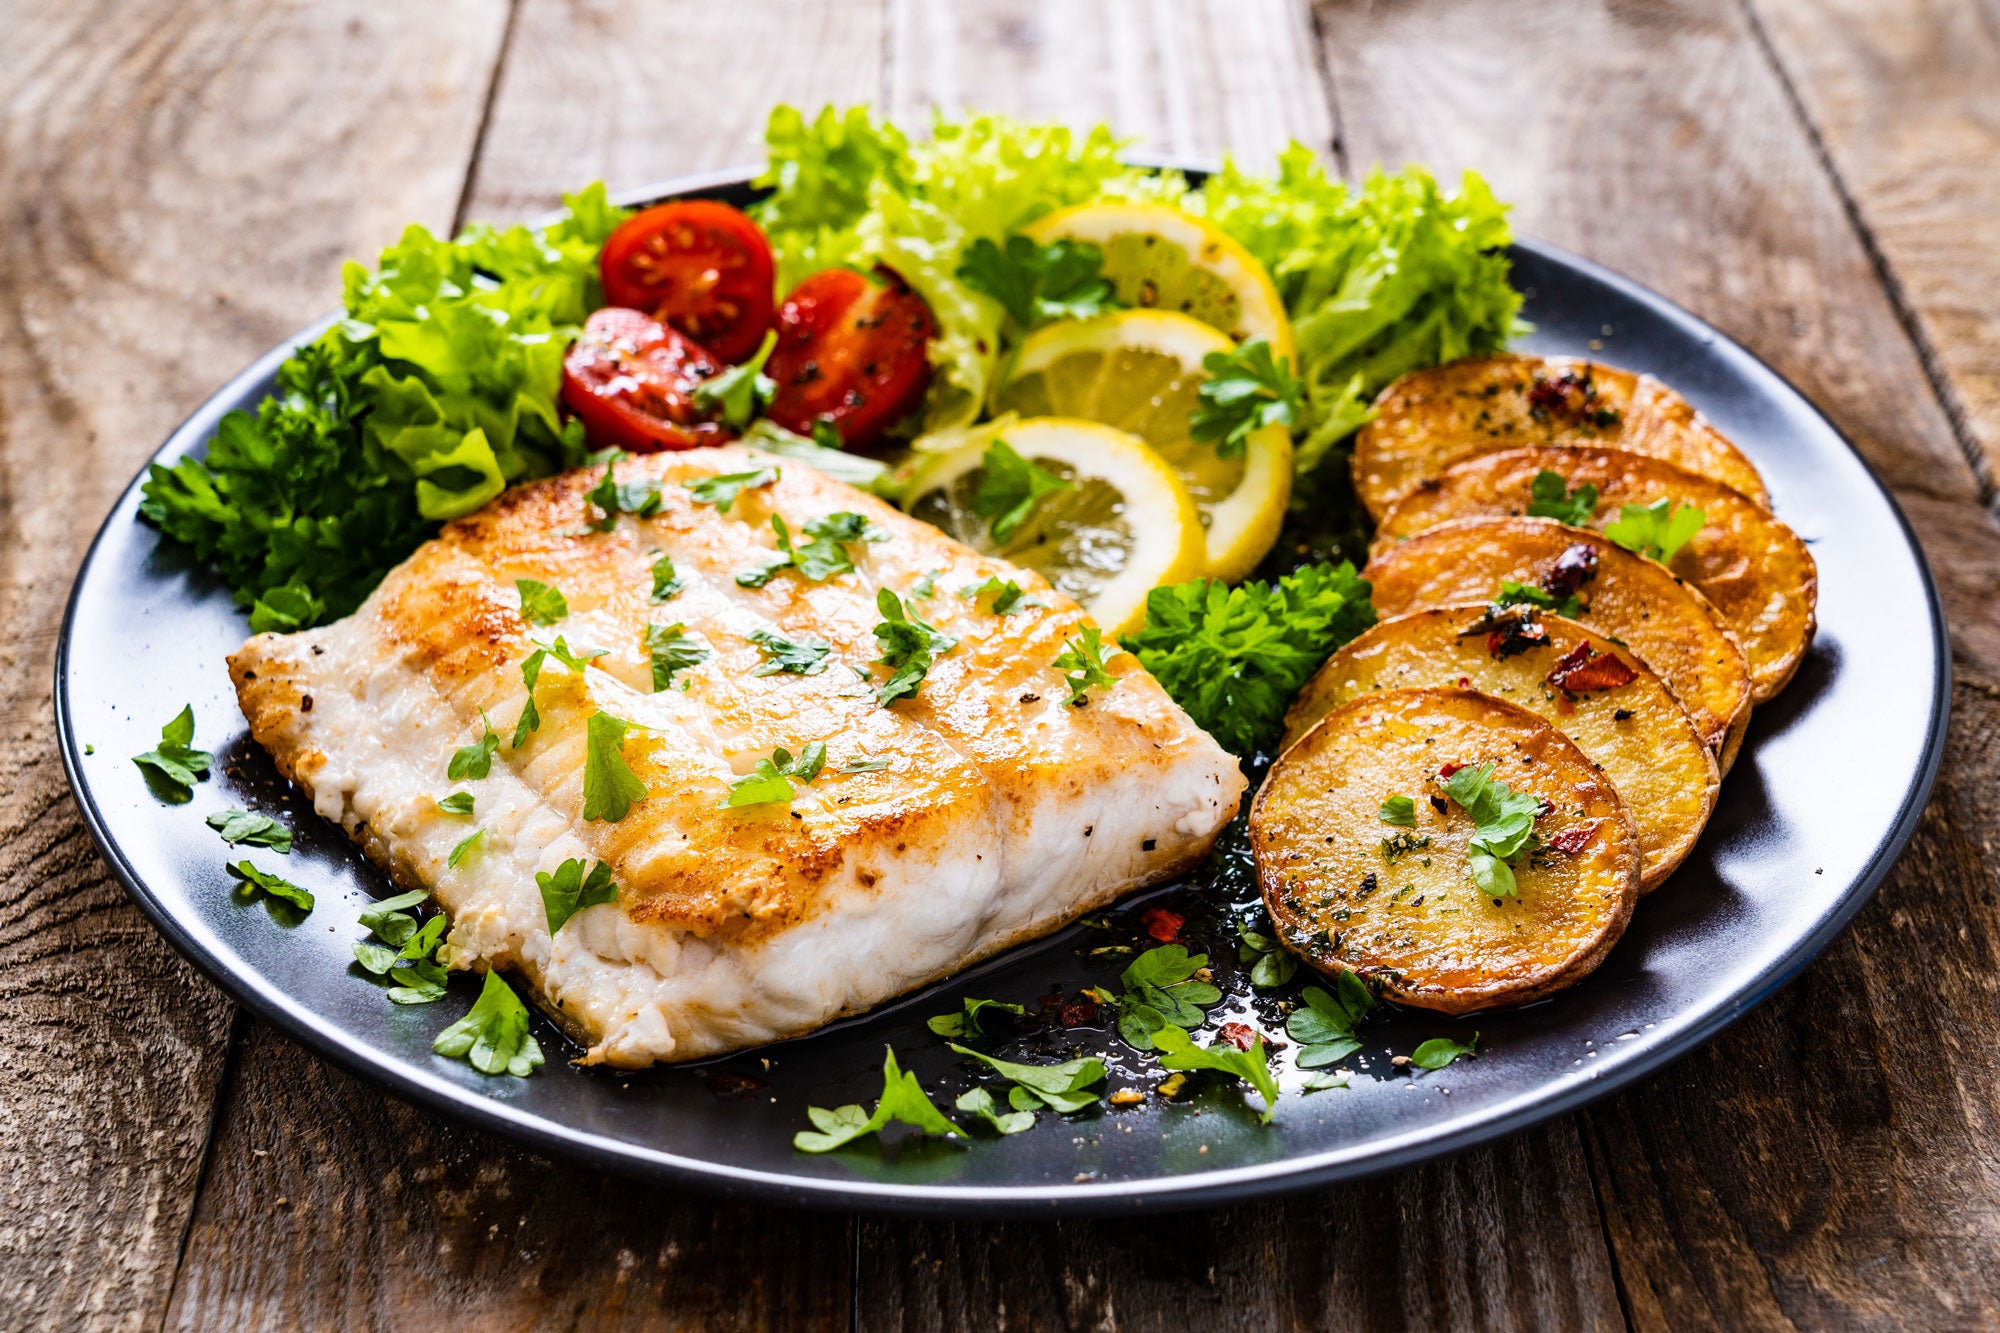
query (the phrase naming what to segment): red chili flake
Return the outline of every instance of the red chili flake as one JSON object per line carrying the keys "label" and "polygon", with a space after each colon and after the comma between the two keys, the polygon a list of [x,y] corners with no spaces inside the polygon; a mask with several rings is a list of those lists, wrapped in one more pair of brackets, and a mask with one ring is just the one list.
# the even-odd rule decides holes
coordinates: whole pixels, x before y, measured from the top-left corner
{"label": "red chili flake", "polygon": [[1578,543],[1567,548],[1541,580],[1542,589],[1559,598],[1574,594],[1586,583],[1594,579],[1598,571],[1599,553],[1592,545]]}
{"label": "red chili flake", "polygon": [[1471,682],[1469,676],[1462,675],[1456,679],[1458,687],[1463,688],[1469,688]]}
{"label": "red chili flake", "polygon": [[1250,1050],[1258,1034],[1245,1023],[1230,1022],[1222,1025],[1219,1032],[1222,1038],[1244,1051]]}
{"label": "red chili flake", "polygon": [[1591,405],[1596,396],[1595,387],[1588,372],[1580,375],[1574,370],[1566,369],[1553,376],[1536,375],[1528,393],[1528,399],[1532,408],[1542,414],[1561,413],[1568,415],[1579,414]]}
{"label": "red chili flake", "polygon": [[1051,1009],[1060,1006],[1063,1001],[1063,992],[1060,987],[1037,999],[1038,1007],[1045,1009]]}
{"label": "red chili flake", "polygon": [[1449,761],[1442,765],[1438,771],[1438,777],[1447,779],[1461,769],[1469,766],[1465,763],[1454,761]]}
{"label": "red chili flake", "polygon": [[1596,652],[1588,642],[1580,642],[1560,659],[1546,677],[1548,683],[1570,694],[1616,688],[1630,683],[1636,679],[1636,672],[1615,654]]}
{"label": "red chili flake", "polygon": [[1160,943],[1173,943],[1181,940],[1180,932],[1185,922],[1184,915],[1162,907],[1152,907],[1142,914],[1141,921],[1148,935]]}
{"label": "red chili flake", "polygon": [[1574,855],[1579,852],[1591,841],[1598,829],[1598,824],[1594,822],[1587,825],[1580,825],[1562,831],[1548,838],[1546,845],[1555,850],[1568,855]]}
{"label": "red chili flake", "polygon": [[1061,1005],[1057,1012],[1058,1020],[1062,1027],[1069,1028],[1094,1023],[1099,1017],[1099,1006],[1094,1001],[1080,1000],[1073,1003]]}

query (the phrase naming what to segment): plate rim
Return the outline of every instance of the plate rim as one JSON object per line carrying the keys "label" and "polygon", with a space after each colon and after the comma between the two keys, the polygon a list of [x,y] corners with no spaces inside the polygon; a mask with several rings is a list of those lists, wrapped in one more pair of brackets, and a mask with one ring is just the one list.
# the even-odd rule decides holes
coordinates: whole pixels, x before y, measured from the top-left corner
{"label": "plate rim", "polygon": [[[813,1208],[930,1215],[1085,1216],[1217,1206],[1379,1175],[1460,1153],[1578,1109],[1662,1072],[1714,1039],[1797,975],[1853,920],[1906,851],[1934,787],[1947,739],[1953,677],[1949,632],[1935,578],[1909,518],[1865,456],[1817,404],[1750,349],[1649,287],[1557,245],[1518,235],[1509,248],[1575,270],[1769,379],[1810,411],[1853,456],[1893,517],[1915,561],[1932,633],[1933,695],[1919,766],[1888,831],[1832,908],[1808,932],[1725,1000],[1642,1055],[1589,1080],[1534,1085],[1469,1121],[1441,1130],[1419,1127],[1368,1146],[1148,1180],[1012,1186],[899,1183],[791,1175],[683,1156],[573,1129],[443,1080],[323,1025],[253,968],[238,973],[205,949],[145,884],[119,847],[85,780],[69,695],[72,637],[81,590],[103,543],[155,462],[218,402],[269,376],[292,350],[339,320],[339,313],[320,318],[263,354],[189,412],[119,493],[76,569],[59,630],[54,665],[54,716],[65,777],[91,840],[126,892],[173,947],[230,997],[319,1056],[409,1102],[525,1147],[607,1171],[638,1174],[723,1195]],[[614,201],[628,205],[747,186],[760,168],[735,166],[613,192]],[[1151,158],[1142,165],[1202,173],[1212,165]]]}

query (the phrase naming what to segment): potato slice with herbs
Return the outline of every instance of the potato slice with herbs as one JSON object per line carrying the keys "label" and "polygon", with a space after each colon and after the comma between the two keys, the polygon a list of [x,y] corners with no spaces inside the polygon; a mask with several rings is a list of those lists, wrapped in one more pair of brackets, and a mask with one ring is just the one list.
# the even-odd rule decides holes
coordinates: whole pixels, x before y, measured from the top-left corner
{"label": "potato slice with herbs", "polygon": [[1730,488],[1660,460],[1620,450],[1525,448],[1489,454],[1459,463],[1403,496],[1380,521],[1371,554],[1381,555],[1402,540],[1446,522],[1470,517],[1532,515],[1549,504],[1535,495],[1535,479],[1546,471],[1561,480],[1566,495],[1557,507],[1574,506],[1579,525],[1606,532],[1622,521],[1622,508],[1664,502],[1677,511],[1689,505],[1702,510],[1702,525],[1662,563],[1705,595],[1735,635],[1751,669],[1754,704],[1772,699],[1796,671],[1815,632],[1817,567],[1805,543],[1789,527]]}
{"label": "potato slice with herbs", "polygon": [[[1452,1013],[1529,1002],[1571,984],[1594,969],[1625,930],[1639,890],[1641,855],[1638,835],[1621,797],[1577,745],[1528,710],[1483,694],[1453,688],[1367,692],[1328,714],[1274,765],[1251,810],[1250,835],[1264,899],[1281,941],[1322,972],[1355,972],[1401,1003]],[[1490,825],[1447,793],[1470,779],[1483,788],[1484,805],[1501,793],[1517,807],[1540,807],[1514,859],[1512,893],[1496,897],[1476,880],[1474,864]]]}
{"label": "potato slice with herbs", "polygon": [[1726,485],[1767,510],[1770,499],[1759,474],[1745,456],[1677,393],[1656,378],[1576,358],[1504,355],[1464,359],[1404,375],[1377,396],[1375,417],[1357,434],[1352,461],[1357,495],[1377,520],[1404,494],[1452,464],[1480,454],[1529,445],[1609,447],[1657,457]]}
{"label": "potato slice with herbs", "polygon": [[1719,783],[1718,767],[1691,720],[1656,674],[1633,654],[1567,618],[1516,607],[1497,615],[1484,605],[1461,605],[1405,614],[1379,623],[1335,653],[1306,686],[1287,715],[1287,745],[1296,742],[1324,715],[1358,696],[1379,690],[1436,687],[1470,688],[1525,707],[1559,729],[1593,761],[1619,794],[1631,814],[1643,852],[1642,891],[1661,883],[1692,849],[1713,807]]}
{"label": "potato slice with herbs", "polygon": [[1377,612],[1384,618],[1438,606],[1479,601],[1536,604],[1559,611],[1573,604],[1573,618],[1630,648],[1658,673],[1693,720],[1726,774],[1739,748],[1750,716],[1752,686],[1746,658],[1705,597],[1655,561],[1632,554],[1601,535],[1543,518],[1487,518],[1457,521],[1426,531],[1376,557],[1365,570]]}

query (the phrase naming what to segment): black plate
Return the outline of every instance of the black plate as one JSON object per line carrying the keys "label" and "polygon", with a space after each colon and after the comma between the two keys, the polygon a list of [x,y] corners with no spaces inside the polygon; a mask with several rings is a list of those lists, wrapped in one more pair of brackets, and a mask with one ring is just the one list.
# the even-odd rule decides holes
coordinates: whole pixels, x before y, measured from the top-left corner
{"label": "black plate", "polygon": [[[1233,915],[1251,909],[1239,842],[1227,843],[1214,871],[813,1037],[699,1066],[626,1075],[568,1067],[575,1049],[544,1023],[537,1031],[551,1062],[530,1079],[490,1078],[430,1052],[431,1037],[470,1005],[470,978],[432,1007],[396,1008],[349,961],[359,913],[385,880],[283,783],[245,732],[222,661],[246,637],[246,621],[214,579],[136,520],[137,482],[115,507],[79,573],[58,648],[56,702],[65,766],[91,831],[122,882],[166,936],[231,994],[314,1050],[408,1098],[534,1146],[611,1168],[793,1202],[979,1214],[1107,1211],[1218,1202],[1376,1172],[1449,1153],[1561,1113],[1662,1068],[1740,1017],[1814,957],[1872,893],[1908,840],[1933,781],[1946,723],[1949,654],[1936,592],[1904,519],[1860,458],[1811,404],[1743,349],[1651,292],[1554,248],[1523,241],[1513,255],[1539,352],[1588,354],[1663,377],[1709,415],[1762,469],[1781,515],[1811,543],[1820,570],[1820,636],[1790,689],[1757,716],[1706,835],[1670,884],[1642,903],[1624,939],[1594,976],[1547,1002],[1462,1022],[1406,1012],[1369,1026],[1350,1088],[1300,1095],[1291,1069],[1275,1125],[1260,1127],[1235,1087],[1211,1086],[1186,1103],[1043,1117],[1030,1133],[965,1146],[917,1139],[814,1157],[791,1150],[807,1106],[873,1101],[887,1043],[946,1107],[971,1078],[922,1021],[972,995],[1022,1001],[1117,980],[1144,906],[1161,901],[1188,916],[1187,935],[1208,948],[1231,1011],[1279,1032],[1270,998],[1253,996],[1236,955]],[[237,803],[286,812],[300,836],[285,871],[318,894],[318,910],[296,927],[232,899],[222,846],[202,817]],[[156,802],[128,757],[153,747],[161,725],[188,701],[198,716],[197,741],[225,763],[185,807]],[[205,404],[158,451],[162,462],[200,451],[223,413],[263,397],[287,348],[277,348]],[[1112,1058],[1114,1086],[1149,1086],[1160,1075],[1100,1029],[1017,1040],[1030,1059],[1077,1047]],[[1421,1077],[1389,1063],[1425,1037],[1481,1033],[1479,1057]],[[640,199],[692,191],[743,198],[740,173],[638,192]]]}

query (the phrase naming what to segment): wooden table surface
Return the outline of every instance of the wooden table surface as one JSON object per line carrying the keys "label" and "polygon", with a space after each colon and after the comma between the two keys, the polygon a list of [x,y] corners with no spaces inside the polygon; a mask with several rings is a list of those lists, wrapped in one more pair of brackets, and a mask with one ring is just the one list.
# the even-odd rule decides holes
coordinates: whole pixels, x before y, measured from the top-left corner
{"label": "wooden table surface", "polygon": [[[2000,1325],[2000,855],[2000,553],[1992,480],[2000,454],[2000,6],[1992,0],[763,0],[417,0],[0,0],[0,1327],[1132,1326],[1987,1326]],[[71,575],[104,511],[165,433],[240,366],[337,300],[339,261],[373,254],[409,220],[515,219],[598,176],[619,187],[755,159],[764,111],[773,102],[872,101],[913,125],[940,103],[1115,125],[1155,152],[1262,160],[1296,136],[1352,174],[1377,161],[1482,170],[1526,231],[1632,274],[1742,340],[1822,405],[1892,486],[1931,558],[1954,630],[1954,710],[1942,776],[1910,850],[1873,902],[1806,973],[1719,1040],[1644,1086],[1490,1147],[1401,1175],[1226,1211],[1117,1223],[922,1222],[787,1211],[625,1183],[531,1155],[392,1101],[241,1014],[154,933],[94,853],[58,769],[49,693],[56,634]]]}

